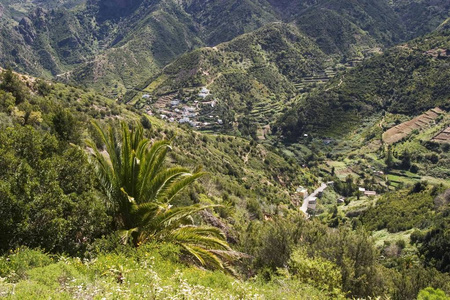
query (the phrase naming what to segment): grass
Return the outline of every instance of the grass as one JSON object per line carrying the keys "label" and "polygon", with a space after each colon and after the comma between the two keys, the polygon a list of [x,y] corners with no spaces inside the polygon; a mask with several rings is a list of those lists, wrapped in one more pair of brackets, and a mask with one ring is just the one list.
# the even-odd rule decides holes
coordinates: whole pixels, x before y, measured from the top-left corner
{"label": "grass", "polygon": [[[56,257],[51,257],[38,250],[34,250],[23,248],[0,258],[0,273],[12,265],[11,260],[20,260],[21,264],[4,272],[0,280],[0,297],[7,299],[161,299],[278,299],[280,294],[285,299],[324,299],[323,293],[319,290],[293,279],[278,277],[268,283],[257,277],[247,282],[218,271],[210,271],[187,265],[179,261],[175,253],[179,251],[171,244],[150,244],[137,249],[126,248],[123,252],[113,253],[104,253],[91,260],[82,260],[78,258]],[[43,256],[50,260],[44,265],[37,265],[29,264],[28,260]],[[14,276],[19,268],[24,269],[21,277]]]}
{"label": "grass", "polygon": [[339,210],[343,212],[357,211],[358,210],[364,209],[374,204],[374,200],[368,197],[361,197],[358,201],[355,197],[351,197],[348,205],[342,205],[338,206]]}
{"label": "grass", "polygon": [[410,230],[393,233],[390,233],[385,229],[377,231],[376,231],[372,233],[372,237],[374,238],[376,247],[380,247],[382,246],[387,242],[389,242],[394,243],[399,240],[404,240],[406,243],[406,245],[409,245],[410,240],[410,236],[415,229],[410,229]]}
{"label": "grass", "polygon": [[144,92],[151,93],[155,91],[159,86],[161,84],[168,79],[168,76],[164,74],[163,74],[156,79],[156,80],[151,82],[143,91]]}
{"label": "grass", "polygon": [[407,176],[399,175],[388,174],[387,176],[389,181],[392,183],[396,184],[401,183],[409,185],[411,185],[419,181],[420,181],[420,179],[408,177]]}

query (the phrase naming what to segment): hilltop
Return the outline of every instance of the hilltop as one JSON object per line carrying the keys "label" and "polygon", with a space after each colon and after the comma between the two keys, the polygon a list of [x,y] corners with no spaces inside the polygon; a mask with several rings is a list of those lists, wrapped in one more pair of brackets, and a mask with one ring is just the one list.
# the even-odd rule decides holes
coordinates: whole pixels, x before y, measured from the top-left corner
{"label": "hilltop", "polygon": [[[327,67],[326,56],[311,39],[301,33],[295,26],[280,23],[267,25],[260,29],[214,47],[202,48],[180,57],[163,69],[162,73],[152,80],[150,84],[144,87],[141,93],[136,93],[134,103],[139,107],[143,105],[157,114],[175,115],[182,105],[199,106],[198,115],[190,118],[194,125],[203,128],[202,122],[216,123],[216,118],[210,119],[208,115],[218,115],[225,131],[241,131],[244,135],[256,136],[256,130],[273,122],[297,91],[304,78],[319,74],[324,74]],[[168,97],[173,100],[178,99],[179,105],[164,107],[162,104]],[[248,124],[254,128],[244,128],[241,123]],[[213,111],[209,111],[210,103],[214,103]],[[201,89],[207,92],[198,96]],[[220,130],[220,126],[215,128]]]}

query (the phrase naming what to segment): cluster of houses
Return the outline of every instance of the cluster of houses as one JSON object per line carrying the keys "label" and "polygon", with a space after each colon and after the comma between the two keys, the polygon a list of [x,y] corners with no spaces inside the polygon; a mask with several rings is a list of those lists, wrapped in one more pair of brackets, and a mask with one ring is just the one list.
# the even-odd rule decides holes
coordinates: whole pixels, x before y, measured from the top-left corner
{"label": "cluster of houses", "polygon": [[[204,129],[213,126],[219,126],[223,125],[223,120],[217,115],[215,111],[217,104],[217,99],[205,99],[209,96],[213,94],[204,86],[197,95],[196,99],[186,99],[182,100],[175,98],[174,94],[161,97],[150,106],[152,107],[147,110],[150,115],[154,113],[162,117],[160,118],[169,122],[176,122],[180,124],[187,124],[195,128]],[[148,94],[144,94],[141,99],[150,100],[151,96]]]}

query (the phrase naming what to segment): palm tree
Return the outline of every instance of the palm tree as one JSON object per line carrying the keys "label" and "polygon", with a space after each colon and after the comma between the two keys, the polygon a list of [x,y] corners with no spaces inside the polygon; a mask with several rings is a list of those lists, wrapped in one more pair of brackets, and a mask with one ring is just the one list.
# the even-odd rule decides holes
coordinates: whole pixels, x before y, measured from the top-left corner
{"label": "palm tree", "polygon": [[183,207],[172,207],[171,200],[182,190],[204,174],[199,167],[192,172],[184,168],[178,167],[167,168],[164,163],[167,152],[171,149],[169,141],[159,141],[152,144],[150,140],[144,137],[142,125],[130,130],[125,122],[121,122],[120,134],[110,126],[104,131],[97,122],[92,123],[104,145],[104,149],[99,149],[93,141],[88,141],[88,146],[92,149],[91,162],[95,165],[98,177],[102,185],[106,195],[115,212],[115,221],[125,243],[131,239],[136,246],[149,241],[168,241],[179,245],[203,265],[222,269],[228,266],[223,262],[230,260],[237,254],[230,248],[222,231],[212,226],[197,226],[193,224],[192,214],[213,206],[194,205]]}

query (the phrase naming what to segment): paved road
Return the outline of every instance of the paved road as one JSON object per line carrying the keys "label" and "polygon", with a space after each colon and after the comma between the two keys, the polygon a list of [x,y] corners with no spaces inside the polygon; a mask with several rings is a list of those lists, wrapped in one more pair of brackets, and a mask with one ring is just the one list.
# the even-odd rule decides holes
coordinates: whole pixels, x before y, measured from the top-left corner
{"label": "paved road", "polygon": [[310,195],[304,199],[302,205],[300,209],[302,211],[306,214],[308,207],[309,201],[310,201],[312,197],[317,197],[317,196],[319,193],[324,191],[327,187],[328,186],[324,183],[322,183],[320,187],[317,189]]}

